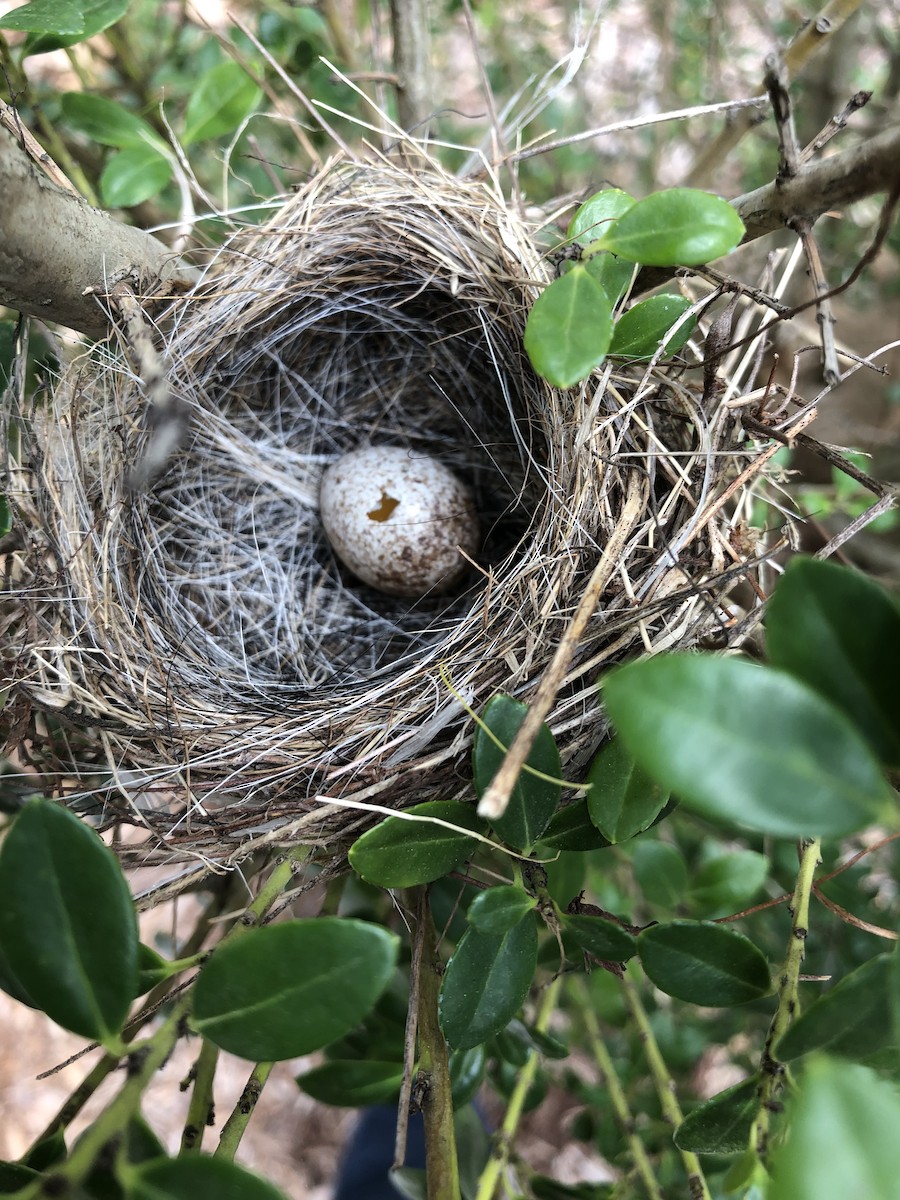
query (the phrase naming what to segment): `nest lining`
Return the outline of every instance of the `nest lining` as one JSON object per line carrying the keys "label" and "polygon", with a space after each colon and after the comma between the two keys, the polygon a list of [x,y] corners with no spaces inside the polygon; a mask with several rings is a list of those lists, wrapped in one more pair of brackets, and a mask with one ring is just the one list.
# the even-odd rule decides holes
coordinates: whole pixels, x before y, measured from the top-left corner
{"label": "nest lining", "polygon": [[[464,759],[471,726],[447,683],[477,709],[499,688],[527,699],[566,628],[585,582],[608,542],[620,534],[624,551],[550,721],[568,763],[578,765],[596,747],[604,727],[593,684],[600,664],[644,646],[688,643],[720,618],[719,533],[697,524],[701,506],[729,474],[709,456],[730,439],[730,429],[704,413],[699,394],[677,369],[607,373],[567,393],[556,392],[533,374],[521,350],[527,308],[550,273],[524,224],[491,187],[381,159],[335,163],[289,201],[263,228],[238,235],[219,255],[164,337],[171,394],[189,410],[189,437],[161,479],[143,493],[128,489],[128,476],[152,436],[143,387],[120,350],[72,366],[49,404],[19,414],[23,454],[10,467],[10,492],[29,544],[12,569],[20,615],[6,652],[29,755],[56,793],[92,798],[114,817],[153,829],[141,861],[195,853],[225,862],[246,852],[257,838],[327,840],[347,829],[347,814],[316,802],[326,796],[398,806],[468,792]],[[315,504],[321,471],[336,457],[369,442],[397,445],[441,458],[474,487],[485,536],[476,567],[455,594],[407,602],[379,595],[345,575],[321,533]],[[627,491],[642,494],[642,518],[621,529]]]}

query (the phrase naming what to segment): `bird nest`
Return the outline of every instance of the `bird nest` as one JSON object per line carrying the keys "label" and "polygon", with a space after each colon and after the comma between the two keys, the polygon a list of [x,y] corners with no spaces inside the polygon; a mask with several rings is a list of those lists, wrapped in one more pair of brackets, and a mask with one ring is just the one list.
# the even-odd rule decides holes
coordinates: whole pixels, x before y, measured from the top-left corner
{"label": "bird nest", "polygon": [[[374,156],[332,163],[260,226],[235,234],[157,332],[173,413],[187,413],[186,431],[158,478],[135,488],[135,470],[167,427],[165,413],[149,412],[147,390],[125,336],[71,364],[48,399],[41,396],[14,413],[7,487],[21,535],[6,567],[14,603],[8,608],[3,655],[11,683],[6,715],[20,759],[48,793],[146,831],[130,861],[192,860],[227,865],[266,843],[340,844],[373,817],[366,806],[400,808],[428,799],[470,795],[471,715],[499,690],[528,702],[567,629],[588,581],[606,560],[599,603],[568,668],[549,719],[570,778],[583,768],[605,733],[595,682],[604,665],[644,650],[688,645],[729,620],[724,604],[742,556],[724,500],[736,473],[734,423],[703,398],[699,372],[682,364],[612,366],[575,389],[557,392],[534,374],[522,350],[527,310],[555,269],[533,231],[491,183],[457,179],[432,162],[409,165]],[[380,595],[346,573],[323,535],[316,505],[321,473],[338,456],[369,443],[398,446],[442,460],[472,487],[483,537],[466,578],[453,592],[411,600]]]}

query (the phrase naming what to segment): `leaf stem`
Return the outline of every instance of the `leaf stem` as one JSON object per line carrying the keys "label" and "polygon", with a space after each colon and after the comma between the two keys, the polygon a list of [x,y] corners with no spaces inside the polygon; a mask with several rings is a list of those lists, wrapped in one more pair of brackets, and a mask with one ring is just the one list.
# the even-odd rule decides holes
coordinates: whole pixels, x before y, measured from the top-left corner
{"label": "leaf stem", "polygon": [[[683,1120],[683,1115],[675,1093],[675,1085],[664,1060],[637,989],[627,969],[622,983],[625,1002],[639,1033],[665,1120],[675,1129]],[[698,1157],[695,1153],[678,1149],[688,1178],[690,1200],[711,1200],[711,1195]]]}
{"label": "leaf stem", "polygon": [[272,1062],[261,1062],[255,1066],[232,1112],[223,1126],[214,1155],[229,1160],[233,1159],[245,1131],[274,1065]]}
{"label": "leaf stem", "polygon": [[799,868],[790,906],[792,925],[786,958],[779,978],[777,1007],[767,1035],[761,1060],[760,1077],[759,1109],[751,1134],[751,1144],[761,1163],[765,1164],[768,1152],[772,1115],[781,1109],[779,1097],[784,1085],[785,1065],[777,1057],[777,1044],[792,1022],[799,1008],[799,981],[808,933],[810,895],[813,890],[815,869],[820,860],[821,844],[820,839],[810,839],[801,843]]}
{"label": "leaf stem", "polygon": [[[502,1125],[495,1138],[492,1153],[480,1177],[475,1200],[492,1200],[501,1177],[509,1162],[510,1148],[521,1118],[528,1093],[534,1081],[540,1058],[538,1050],[532,1049],[519,1074],[508,1104]],[[557,976],[546,989],[538,1011],[535,1027],[538,1032],[547,1032],[551,1017],[556,1007],[562,980],[562,976]]]}
{"label": "leaf stem", "polygon": [[652,1165],[642,1142],[636,1132],[634,1118],[629,1107],[626,1095],[619,1080],[611,1057],[602,1036],[598,1020],[591,1004],[589,993],[582,977],[573,977],[571,982],[586,1028],[591,1049],[609,1094],[614,1113],[626,1137],[635,1166],[644,1184],[650,1200],[664,1200]]}

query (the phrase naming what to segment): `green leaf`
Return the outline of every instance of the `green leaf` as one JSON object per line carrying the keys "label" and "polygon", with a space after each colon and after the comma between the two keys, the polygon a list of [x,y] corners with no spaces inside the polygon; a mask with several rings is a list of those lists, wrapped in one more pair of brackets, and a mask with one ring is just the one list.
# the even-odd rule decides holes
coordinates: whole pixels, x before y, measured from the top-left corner
{"label": "green leaf", "polygon": [[693,875],[688,894],[688,900],[694,910],[705,916],[720,916],[731,912],[750,901],[764,885],[769,871],[769,862],[765,855],[749,850],[741,850],[722,854],[707,862]]}
{"label": "green leaf", "polygon": [[536,899],[528,894],[520,887],[513,885],[498,885],[481,892],[470,905],[467,916],[471,925],[483,932],[495,934],[504,934],[520,921],[536,906]]}
{"label": "green leaf", "polygon": [[770,989],[769,969],[762,953],[748,938],[725,926],[706,922],[674,921],[645,929],[638,937],[638,951],[643,968],[653,984],[665,993],[690,1003],[712,1007],[727,1007],[745,1003],[765,995]]}
{"label": "green leaf", "polygon": [[165,152],[165,143],[146,122],[122,105],[93,94],[80,92],[68,92],[60,96],[63,116],[71,127],[100,144],[119,148],[154,147],[160,152]]}
{"label": "green leaf", "polygon": [[103,1042],[119,1033],[137,986],[138,934],[133,902],[116,857],[87,825],[63,808],[44,799],[30,802],[16,819],[0,850],[0,953],[31,1002],[64,1028],[87,1038]]}
{"label": "green leaf", "polygon": [[545,857],[544,851],[585,852],[608,847],[611,843],[600,832],[592,821],[587,800],[582,798],[574,801],[557,811],[551,819],[541,837],[539,845],[540,851],[539,857]]}
{"label": "green leaf", "polygon": [[370,1105],[390,1103],[397,1098],[403,1078],[403,1063],[352,1060],[348,1061],[330,1061],[303,1074],[296,1076],[296,1081],[301,1090],[319,1102],[339,1107],[364,1107]]}
{"label": "green leaf", "polygon": [[32,1145],[21,1160],[23,1165],[40,1172],[64,1160],[67,1154],[67,1150],[63,1129],[56,1129]]}
{"label": "green leaf", "polygon": [[10,530],[12,526],[12,518],[10,505],[6,497],[0,494],[0,537],[5,536]]}
{"label": "green leaf", "polygon": [[37,1171],[21,1163],[9,1162],[0,1162],[0,1195],[14,1194],[27,1187],[38,1183],[40,1176]]}
{"label": "green leaf", "polygon": [[750,1078],[724,1090],[693,1109],[675,1131],[674,1142],[682,1150],[696,1153],[715,1154],[730,1154],[740,1152],[747,1147],[752,1125],[759,1109],[759,1084],[757,1078]]}
{"label": "green leaf", "polygon": [[622,190],[613,188],[603,190],[593,195],[578,208],[569,225],[567,233],[568,240],[577,242],[582,245],[587,245],[606,235],[611,224],[617,220],[636,203],[635,198]]}
{"label": "green leaf", "polygon": [[562,929],[585,951],[599,959],[617,962],[625,962],[637,953],[637,943],[634,935],[613,921],[603,917],[577,914],[563,916],[561,921]]}
{"label": "green leaf", "polygon": [[138,948],[138,982],[135,995],[140,996],[145,994],[158,984],[173,974],[172,964],[160,955],[152,948],[141,942]]}
{"label": "green leaf", "polygon": [[696,316],[684,321],[670,337],[665,337],[674,324],[691,306],[691,302],[682,296],[660,293],[634,305],[617,320],[609,349],[609,355],[635,360],[650,360],[664,342],[663,357],[669,357],[677,353],[687,342],[696,325]]}
{"label": "green leaf", "polygon": [[730,657],[684,653],[658,656],[616,669],[605,679],[604,698],[610,717],[640,766],[679,797],[684,806],[708,818],[779,837],[842,837],[880,818],[889,802],[889,793],[877,761],[845,716],[800,682],[782,672]]}
{"label": "green leaf", "polygon": [[554,387],[567,389],[587,377],[605,358],[612,334],[612,316],[610,302],[604,290],[583,264],[575,264],[569,272],[552,282],[537,298],[527,318],[524,345],[534,370]]}
{"label": "green leaf", "polygon": [[129,207],[142,203],[158,194],[172,178],[172,166],[168,159],[152,146],[133,146],[111,155],[104,168],[100,180],[101,194],[105,205],[111,208]]}
{"label": "green leaf", "polygon": [[890,975],[892,955],[882,954],[870,960],[845,977],[829,991],[817,998],[795,1021],[779,1041],[775,1051],[780,1060],[791,1061],[814,1050],[824,1050],[859,1062],[887,1047],[898,1044],[891,1017]]}
{"label": "green leaf", "polygon": [[537,954],[537,931],[534,917],[530,914],[505,934],[491,934],[470,928],[461,940],[449,962],[442,983],[440,997],[440,1023],[451,1048],[463,1050],[479,1045],[500,1032],[516,1014],[526,998],[536,968]]}
{"label": "green leaf", "polygon": [[286,1200],[283,1193],[271,1184],[234,1163],[221,1158],[202,1155],[184,1155],[177,1158],[159,1158],[127,1170],[126,1193],[128,1200]]}
{"label": "green leaf", "polygon": [[552,898],[560,907],[565,908],[583,890],[586,871],[586,861],[583,855],[570,852],[562,852],[552,861],[544,864],[547,876],[547,890]]}
{"label": "green leaf", "polygon": [[697,265],[707,263],[728,253],[738,245],[746,231],[743,223],[732,206],[720,198],[703,191],[687,188],[674,188],[652,194],[629,209],[602,239],[603,247],[631,261],[651,266]]}
{"label": "green leaf", "polygon": [[262,97],[262,92],[239,64],[230,60],[209,69],[201,78],[188,103],[182,140],[185,145],[231,133],[254,111]]}
{"label": "green leaf", "polygon": [[31,2],[0,16],[0,28],[32,32],[68,34],[80,34],[84,31],[85,23],[81,4],[74,0],[31,0]]}
{"label": "green leaf", "polygon": [[637,269],[634,264],[608,252],[602,252],[587,258],[584,264],[587,271],[603,290],[613,309],[629,289]]}
{"label": "green leaf", "polygon": [[639,843],[635,848],[633,860],[636,881],[644,899],[650,903],[665,909],[674,910],[682,903],[688,884],[688,869],[683,855],[677,847],[668,843],[654,840],[647,840]]}
{"label": "green leaf", "polygon": [[811,1060],[788,1107],[790,1134],[772,1153],[772,1178],[766,1200],[833,1200],[859,1196],[860,1200],[887,1200],[896,1196],[900,1169],[900,1101],[895,1088],[866,1067],[822,1057]]}
{"label": "green leaf", "polygon": [[275,1061],[296,1057],[320,1048],[347,1034],[368,1014],[391,979],[397,959],[398,937],[377,925],[334,917],[300,919],[257,929],[217,949],[201,970],[195,988],[193,1026],[222,1049],[254,1061]]}
{"label": "green leaf", "polygon": [[[544,724],[540,730],[525,765],[548,778],[542,778],[523,769],[513,789],[506,812],[492,823],[496,833],[510,845],[519,850],[529,850],[546,828],[559,801],[561,768],[559,752],[552,734]],[[473,770],[476,793],[481,798],[496,774],[510,745],[527,714],[527,706],[504,694],[497,694],[489,700],[481,717],[489,733],[480,726],[476,729],[473,750]],[[490,734],[500,742],[498,746]]]}
{"label": "green leaf", "polygon": [[80,6],[83,23],[82,30],[71,34],[54,33],[39,31],[28,38],[23,48],[23,57],[49,52],[85,41],[108,28],[123,17],[129,6],[130,0],[80,0]]}
{"label": "green leaf", "polygon": [[449,1055],[449,1070],[453,1103],[454,1109],[461,1108],[475,1097],[483,1081],[487,1062],[485,1046],[481,1044],[465,1050],[454,1050]]}
{"label": "green leaf", "polygon": [[604,745],[591,764],[587,781],[591,786],[586,798],[592,821],[610,843],[625,841],[647,828],[668,802],[668,793],[639,768],[621,738],[613,738]]}
{"label": "green leaf", "polygon": [[[485,823],[479,819],[473,806],[456,801],[428,801],[406,810],[407,817],[389,817],[357,839],[349,851],[350,866],[367,882],[386,888],[406,888],[436,880],[451,871],[477,848],[477,842],[457,829],[485,832]],[[443,825],[409,819],[417,816],[433,818],[458,828],[450,829]]]}
{"label": "green leaf", "polygon": [[870,579],[856,571],[811,558],[796,558],[789,564],[770,601],[766,618],[766,644],[773,663],[789,672],[844,711],[883,761],[894,766],[900,765],[900,634],[900,612],[891,596]]}

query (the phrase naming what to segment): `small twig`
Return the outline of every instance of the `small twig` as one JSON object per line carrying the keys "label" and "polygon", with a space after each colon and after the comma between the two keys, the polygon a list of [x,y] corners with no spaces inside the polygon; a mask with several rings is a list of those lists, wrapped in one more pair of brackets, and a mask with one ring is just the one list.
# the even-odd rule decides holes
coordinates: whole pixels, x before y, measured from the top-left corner
{"label": "small twig", "polygon": [[812,890],[816,897],[827,909],[835,914],[843,921],[863,931],[884,939],[896,941],[900,940],[900,934],[894,931],[865,921],[857,917],[846,909],[822,893],[817,880],[812,886]]}
{"label": "small twig", "polygon": [[[682,1122],[684,1117],[676,1096],[673,1080],[660,1050],[647,1014],[634,983],[627,970],[621,984],[626,1005],[635,1023],[642,1043],[664,1119],[675,1130]],[[711,1195],[697,1154],[678,1148],[687,1176],[691,1200],[711,1200]]]}
{"label": "small twig", "polygon": [[427,137],[427,125],[434,108],[431,92],[431,78],[433,73],[428,8],[428,0],[390,0],[391,25],[393,40],[393,63],[397,78],[397,109],[400,126],[408,133],[414,132],[420,137]]}
{"label": "small twig", "polygon": [[[527,1095],[534,1081],[540,1059],[539,1051],[531,1049],[525,1062],[517,1074],[516,1082],[509,1100],[501,1127],[495,1138],[492,1153],[480,1177],[475,1200],[493,1200],[500,1179],[509,1162],[511,1147],[522,1116]],[[541,1002],[534,1028],[540,1033],[546,1032],[557,1003],[563,976],[557,976],[547,987]]]}
{"label": "small twig", "polygon": [[393,1169],[400,1169],[405,1163],[415,1059],[420,986],[426,921],[429,919],[427,893],[423,887],[409,892],[415,913],[415,928],[413,938],[409,991],[404,1038],[403,1073],[399,1098],[394,1153]]}
{"label": "small twig", "polygon": [[201,1042],[200,1050],[189,1077],[192,1091],[181,1139],[181,1153],[198,1152],[202,1149],[203,1134],[206,1127],[214,1123],[214,1107],[213,1088],[219,1053],[219,1048],[205,1038]]}
{"label": "small twig", "polygon": [[634,1118],[629,1107],[627,1096],[620,1082],[611,1056],[603,1039],[599,1024],[584,981],[581,977],[574,977],[571,984],[576,990],[580,1013],[586,1027],[591,1050],[606,1087],[615,1116],[626,1137],[635,1166],[643,1182],[650,1200],[665,1200],[642,1140],[636,1131]]}
{"label": "small twig", "polygon": [[779,978],[778,1005],[768,1031],[760,1065],[759,1107],[751,1136],[751,1144],[761,1162],[765,1164],[768,1155],[771,1117],[782,1109],[779,1098],[784,1084],[785,1066],[777,1057],[777,1044],[797,1014],[799,1002],[799,981],[809,927],[809,901],[812,892],[815,868],[820,860],[821,842],[817,839],[809,839],[801,844],[800,864],[791,903],[792,925],[786,959]]}
{"label": "small twig", "polygon": [[255,1066],[234,1108],[224,1124],[214,1156],[230,1160],[233,1159],[274,1065],[272,1062],[263,1062]]}
{"label": "small twig", "polygon": [[851,117],[869,102],[873,93],[869,91],[858,91],[847,103],[840,113],[832,117],[822,130],[801,152],[799,156],[799,165],[803,165],[811,158],[818,153],[839,133],[846,127]]}
{"label": "small twig", "polygon": [[585,588],[571,623],[561,636],[553,657],[544,672],[538,690],[529,705],[528,711],[494,779],[484,793],[479,804],[478,813],[489,820],[495,820],[505,812],[513,789],[540,729],[554,702],[601,596],[620,563],[620,557],[635,525],[643,513],[645,502],[643,478],[635,472],[630,475],[628,489],[619,520]]}

